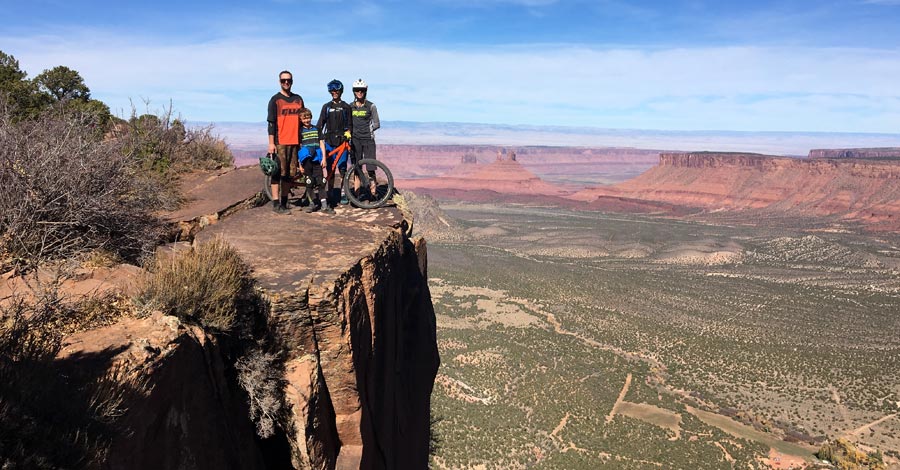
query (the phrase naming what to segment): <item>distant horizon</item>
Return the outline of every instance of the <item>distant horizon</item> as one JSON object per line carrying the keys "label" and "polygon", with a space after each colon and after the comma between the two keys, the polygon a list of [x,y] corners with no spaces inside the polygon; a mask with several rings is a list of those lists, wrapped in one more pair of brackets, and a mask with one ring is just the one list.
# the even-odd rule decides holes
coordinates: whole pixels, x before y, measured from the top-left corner
{"label": "distant horizon", "polygon": [[[376,133],[378,143],[396,145],[490,145],[514,147],[519,146],[542,146],[596,148],[623,147],[654,150],[691,151],[736,151],[791,156],[804,156],[812,149],[835,148],[873,148],[900,147],[900,133],[827,132],[807,131],[676,130],[652,129],[603,128],[580,126],[541,126],[529,125],[426,121],[382,121],[382,129]],[[235,150],[255,150],[266,146],[266,121],[223,121],[215,122],[186,120],[187,124],[194,126],[213,125],[216,133],[220,134]]]}

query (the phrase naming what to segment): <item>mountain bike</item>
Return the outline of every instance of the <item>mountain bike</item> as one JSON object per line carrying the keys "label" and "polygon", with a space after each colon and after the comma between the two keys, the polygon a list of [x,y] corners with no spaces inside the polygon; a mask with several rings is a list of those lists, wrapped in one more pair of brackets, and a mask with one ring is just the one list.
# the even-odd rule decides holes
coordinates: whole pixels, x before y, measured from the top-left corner
{"label": "mountain bike", "polygon": [[[370,209],[382,207],[394,194],[394,182],[392,174],[388,167],[381,161],[374,159],[364,159],[356,160],[352,152],[348,152],[349,166],[340,186],[350,203],[359,208]],[[271,186],[271,175],[265,175],[264,192],[268,198],[272,201]],[[339,154],[343,151],[349,149],[349,142],[345,142],[328,153],[332,155]],[[293,180],[293,187],[305,187],[303,176],[298,174]],[[337,159],[329,170],[333,172],[337,169]]]}

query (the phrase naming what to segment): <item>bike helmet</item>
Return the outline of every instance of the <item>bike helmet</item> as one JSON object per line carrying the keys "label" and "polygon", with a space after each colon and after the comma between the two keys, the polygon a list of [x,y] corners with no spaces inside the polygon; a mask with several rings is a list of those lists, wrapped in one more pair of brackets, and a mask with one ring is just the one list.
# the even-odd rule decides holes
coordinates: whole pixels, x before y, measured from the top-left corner
{"label": "bike helmet", "polygon": [[359,90],[367,90],[368,87],[366,82],[362,79],[360,78],[354,82],[352,87],[354,91]]}
{"label": "bike helmet", "polygon": [[327,88],[329,92],[334,91],[343,91],[344,87],[342,83],[338,79],[334,79],[327,84]]}

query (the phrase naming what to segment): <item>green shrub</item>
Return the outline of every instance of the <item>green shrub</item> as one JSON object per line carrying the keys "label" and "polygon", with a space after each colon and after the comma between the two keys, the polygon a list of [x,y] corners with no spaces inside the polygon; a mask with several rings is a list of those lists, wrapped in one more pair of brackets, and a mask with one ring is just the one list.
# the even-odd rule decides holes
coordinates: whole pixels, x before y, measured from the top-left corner
{"label": "green shrub", "polygon": [[235,326],[237,309],[241,300],[247,294],[250,284],[246,276],[247,268],[235,250],[224,242],[217,239],[190,250],[167,257],[159,255],[149,267],[149,271],[137,296],[138,302],[151,308],[215,330],[229,331]]}

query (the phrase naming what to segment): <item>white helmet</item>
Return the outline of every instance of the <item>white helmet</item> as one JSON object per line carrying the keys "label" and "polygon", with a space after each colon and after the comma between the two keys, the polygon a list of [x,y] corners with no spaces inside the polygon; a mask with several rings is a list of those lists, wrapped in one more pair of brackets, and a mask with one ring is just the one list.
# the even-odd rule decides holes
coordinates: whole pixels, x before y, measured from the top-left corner
{"label": "white helmet", "polygon": [[366,82],[362,79],[360,78],[353,83],[352,88],[354,90],[360,89],[367,90],[368,87]]}

